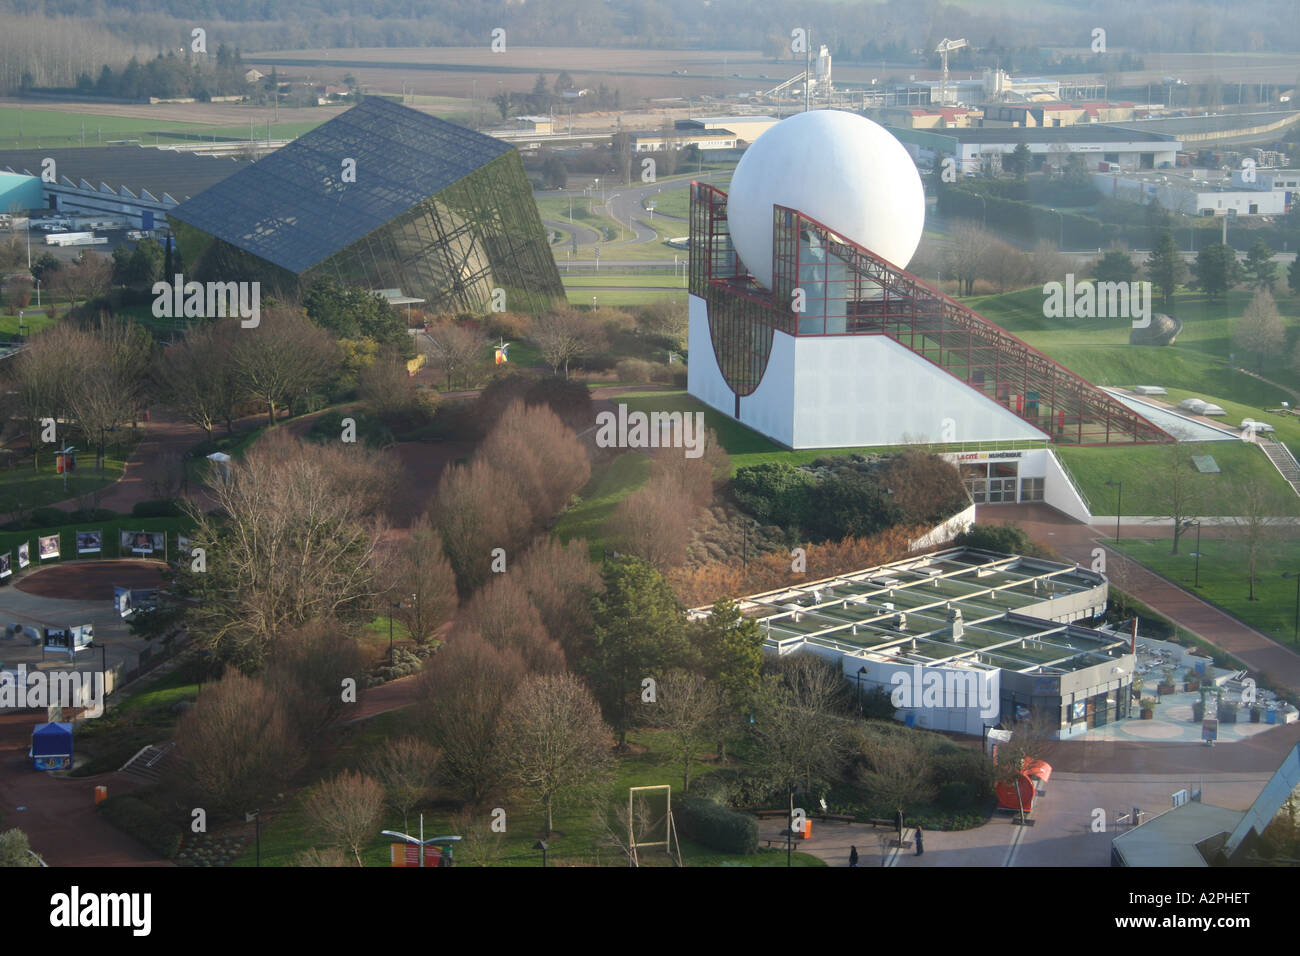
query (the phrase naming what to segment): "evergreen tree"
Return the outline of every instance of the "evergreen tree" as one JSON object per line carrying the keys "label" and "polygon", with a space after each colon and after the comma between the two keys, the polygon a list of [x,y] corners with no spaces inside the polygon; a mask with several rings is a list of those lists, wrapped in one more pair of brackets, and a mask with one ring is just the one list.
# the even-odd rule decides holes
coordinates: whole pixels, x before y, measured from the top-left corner
{"label": "evergreen tree", "polygon": [[1214,298],[1227,292],[1231,287],[1242,280],[1242,268],[1234,250],[1228,245],[1221,243],[1215,243],[1199,250],[1192,268],[1197,286],[1210,297]]}
{"label": "evergreen tree", "polygon": [[1276,278],[1276,264],[1272,261],[1273,251],[1264,239],[1260,238],[1251,246],[1246,255],[1244,263],[1244,272],[1253,287],[1257,289],[1272,291]]}
{"label": "evergreen tree", "polygon": [[1186,277],[1187,269],[1171,231],[1163,230],[1159,235],[1144,265],[1148,277],[1162,297],[1162,308],[1168,312],[1174,294],[1179,283]]}

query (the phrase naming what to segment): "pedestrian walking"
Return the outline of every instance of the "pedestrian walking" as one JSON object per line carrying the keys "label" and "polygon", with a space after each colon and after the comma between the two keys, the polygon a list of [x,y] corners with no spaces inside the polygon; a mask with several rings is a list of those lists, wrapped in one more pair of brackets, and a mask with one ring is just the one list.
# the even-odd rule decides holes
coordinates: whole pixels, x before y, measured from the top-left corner
{"label": "pedestrian walking", "polygon": [[915,829],[915,836],[916,846],[915,855],[918,857],[923,854],[923,831],[921,826],[917,825]]}
{"label": "pedestrian walking", "polygon": [[859,854],[855,845],[851,845],[849,857],[849,867],[857,867],[859,860]]}

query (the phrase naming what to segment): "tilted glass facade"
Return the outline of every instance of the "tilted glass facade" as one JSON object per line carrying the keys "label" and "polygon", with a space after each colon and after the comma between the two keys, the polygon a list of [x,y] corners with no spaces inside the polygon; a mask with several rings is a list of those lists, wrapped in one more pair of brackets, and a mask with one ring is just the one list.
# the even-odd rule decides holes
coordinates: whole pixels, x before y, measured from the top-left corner
{"label": "tilted glass facade", "polygon": [[187,277],[203,281],[257,280],[283,294],[293,294],[324,275],[360,289],[398,289],[402,295],[425,299],[429,310],[483,312],[491,310],[495,288],[503,290],[508,311],[543,311],[565,295],[518,151],[499,141],[382,100],[369,99],[262,161],[180,206],[170,216]]}
{"label": "tilted glass facade", "polygon": [[884,335],[896,341],[1040,429],[1056,443],[1081,445],[1172,441],[1170,436],[1117,400],[956,301],[794,209],[777,206],[773,209],[773,288],[769,293],[754,281],[736,255],[727,230],[726,194],[706,184],[691,184],[691,292],[707,301],[712,344],[722,375],[737,397],[751,394],[763,378],[776,330],[795,336]]}

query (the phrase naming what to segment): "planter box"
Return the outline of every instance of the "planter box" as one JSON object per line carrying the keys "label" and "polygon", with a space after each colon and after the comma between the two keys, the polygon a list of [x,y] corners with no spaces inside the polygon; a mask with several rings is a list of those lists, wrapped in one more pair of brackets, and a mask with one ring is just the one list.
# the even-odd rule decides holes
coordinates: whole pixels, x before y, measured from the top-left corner
{"label": "planter box", "polygon": [[1147,720],[1153,719],[1154,714],[1154,710],[1145,709],[1140,710],[1140,719]]}
{"label": "planter box", "polygon": [[1176,686],[1172,683],[1162,683],[1158,685],[1157,692],[1161,695],[1170,695],[1176,693]]}
{"label": "planter box", "polygon": [[1219,709],[1218,718],[1221,723],[1231,723],[1235,724],[1237,721],[1237,709],[1234,707],[1225,707]]}
{"label": "planter box", "polygon": [[1185,691],[1192,692],[1199,690],[1200,686],[1200,680],[1186,680]]}
{"label": "planter box", "polygon": [[1204,717],[1204,706],[1199,703],[1195,703],[1192,708],[1193,714],[1192,720],[1195,722],[1201,722]]}
{"label": "planter box", "polygon": [[1260,710],[1252,708],[1250,712],[1250,723],[1259,723],[1261,719],[1261,715]]}

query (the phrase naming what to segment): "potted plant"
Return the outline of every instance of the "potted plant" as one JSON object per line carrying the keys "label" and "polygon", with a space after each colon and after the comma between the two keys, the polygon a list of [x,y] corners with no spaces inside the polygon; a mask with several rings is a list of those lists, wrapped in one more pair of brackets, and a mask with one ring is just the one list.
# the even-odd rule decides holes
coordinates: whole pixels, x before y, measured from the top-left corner
{"label": "potted plant", "polygon": [[1226,698],[1221,698],[1218,705],[1218,718],[1221,723],[1237,723],[1237,702]]}
{"label": "potted plant", "polygon": [[1259,723],[1261,720],[1261,716],[1262,712],[1259,706],[1257,704],[1250,707],[1250,723]]}
{"label": "potted plant", "polygon": [[1189,692],[1199,690],[1200,684],[1200,675],[1194,670],[1190,668],[1185,672],[1185,689]]}
{"label": "potted plant", "polygon": [[1173,679],[1173,672],[1172,668],[1163,672],[1162,679],[1157,688],[1157,693],[1161,696],[1176,693],[1176,688]]}
{"label": "potted plant", "polygon": [[1156,704],[1156,700],[1152,698],[1148,697],[1142,699],[1140,703],[1140,719],[1148,720],[1154,718],[1154,711]]}
{"label": "potted plant", "polygon": [[1197,700],[1192,704],[1193,718],[1193,722],[1201,722],[1204,717],[1205,706],[1203,700]]}

